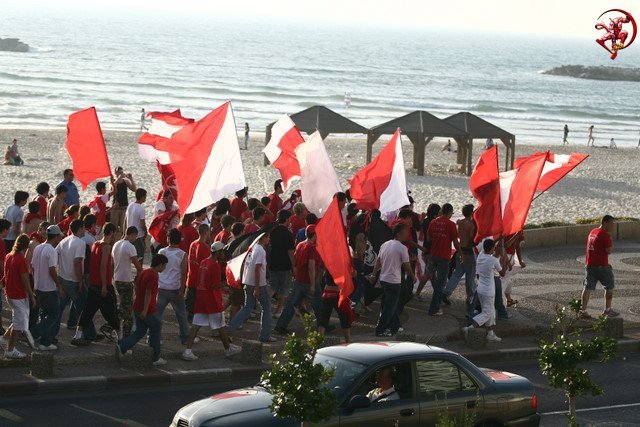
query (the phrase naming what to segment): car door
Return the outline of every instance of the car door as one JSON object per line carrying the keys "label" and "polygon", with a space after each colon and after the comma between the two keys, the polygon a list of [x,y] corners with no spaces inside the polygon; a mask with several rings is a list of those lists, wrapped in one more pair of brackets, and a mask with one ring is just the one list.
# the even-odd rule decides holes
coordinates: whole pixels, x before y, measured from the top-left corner
{"label": "car door", "polygon": [[479,388],[465,370],[452,361],[439,359],[432,359],[428,360],[419,360],[415,362],[415,370],[417,379],[420,408],[420,425],[435,425],[438,419],[446,416],[460,424],[465,417],[474,419],[482,412],[483,404],[482,398]]}
{"label": "car door", "polygon": [[[340,413],[340,427],[354,427],[358,426],[377,427],[387,427],[391,426],[408,427],[419,426],[419,403],[415,388],[415,376],[413,372],[412,362],[393,363],[395,372],[394,377],[394,386],[400,397],[396,400],[382,401],[373,403],[368,407],[351,411],[342,409]],[[356,388],[352,396],[357,394],[364,395],[376,387],[375,379],[371,375]]]}

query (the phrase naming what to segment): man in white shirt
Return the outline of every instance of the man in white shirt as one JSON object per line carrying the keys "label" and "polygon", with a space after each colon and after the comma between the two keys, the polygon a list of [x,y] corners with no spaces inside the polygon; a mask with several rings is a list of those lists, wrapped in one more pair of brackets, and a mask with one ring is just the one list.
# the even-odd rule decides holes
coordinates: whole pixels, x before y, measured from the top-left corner
{"label": "man in white shirt", "polygon": [[142,266],[146,247],[145,240],[147,232],[146,221],[146,213],[144,205],[147,195],[147,191],[142,188],[138,188],[135,192],[136,201],[128,206],[126,212],[126,224],[127,228],[132,226],[136,228],[138,232],[136,240],[133,243],[137,251],[137,255],[140,263]]}
{"label": "man in white shirt", "polygon": [[58,335],[62,315],[67,305],[71,301],[72,308],[76,310],[76,313],[81,313],[84,303],[83,293],[85,292],[83,275],[84,265],[84,261],[86,254],[86,245],[82,238],[85,232],[83,221],[78,219],[71,222],[70,227],[72,235],[66,237],[60,241],[56,248],[58,256],[59,269],[58,273],[60,284],[64,292],[60,299],[60,307],[58,319],[54,333],[54,337]]}
{"label": "man in white shirt", "polygon": [[263,233],[257,243],[251,249],[245,260],[242,281],[245,286],[245,296],[246,302],[244,306],[229,323],[228,327],[231,331],[239,329],[244,322],[259,303],[262,309],[261,322],[261,329],[259,339],[263,342],[271,342],[275,341],[271,335],[271,296],[267,285],[266,274],[267,265],[265,248],[269,243],[269,233]]}
{"label": "man in white shirt", "polygon": [[127,228],[126,233],[123,239],[116,242],[113,246],[112,251],[112,255],[114,263],[114,282],[119,299],[118,310],[119,317],[122,322],[122,337],[130,336],[133,325],[133,313],[132,309],[134,286],[134,278],[132,274],[132,265],[136,270],[136,277],[141,273],[142,269],[134,243],[138,236],[138,231],[133,225]]}
{"label": "man in white shirt", "polygon": [[29,195],[26,191],[16,191],[14,198],[14,204],[6,208],[4,215],[4,218],[11,222],[11,226],[8,233],[4,239],[6,246],[6,252],[8,253],[13,249],[13,244],[20,233],[22,221],[23,221],[24,213],[22,209],[28,201]]}
{"label": "man in white shirt", "polygon": [[167,305],[171,304],[179,326],[180,339],[182,344],[186,345],[189,338],[190,328],[185,305],[185,289],[188,266],[188,258],[185,252],[178,247],[182,238],[180,231],[175,228],[169,231],[168,238],[169,246],[165,248],[160,249],[159,253],[167,257],[168,262],[163,272],[159,273],[159,280],[157,302],[157,313],[160,320]]}
{"label": "man in white shirt", "polygon": [[393,366],[386,366],[376,371],[376,382],[378,387],[370,391],[367,395],[371,403],[375,403],[395,400],[399,400],[399,396],[395,389],[393,379]]}
{"label": "man in white shirt", "polygon": [[491,239],[486,239],[483,243],[483,252],[478,255],[476,266],[476,273],[478,278],[478,282],[476,292],[481,304],[481,312],[474,317],[471,326],[461,328],[466,341],[470,328],[485,326],[488,330],[487,341],[498,342],[502,339],[496,335],[494,331],[494,327],[496,323],[495,294],[496,291],[494,278],[496,273],[503,277],[507,269],[506,257],[501,249],[500,258],[494,256],[496,242]]}
{"label": "man in white shirt", "polygon": [[33,270],[34,286],[39,312],[39,322],[32,327],[31,332],[34,339],[40,338],[39,351],[50,351],[58,349],[53,343],[56,324],[59,316],[59,297],[65,294],[60,284],[57,272],[58,254],[54,247],[61,241],[62,233],[58,225],[52,225],[47,228],[47,241],[37,246],[34,250],[31,262]]}
{"label": "man in white shirt", "polygon": [[408,249],[403,243],[409,239],[409,227],[405,224],[397,224],[393,229],[394,239],[386,242],[381,245],[377,262],[372,277],[374,284],[377,273],[379,273],[379,280],[383,289],[383,293],[380,312],[375,332],[376,336],[381,337],[389,337],[397,333],[400,326],[399,316],[397,308],[399,303],[403,269],[410,278],[412,283],[415,283],[415,276],[410,264],[410,259]]}

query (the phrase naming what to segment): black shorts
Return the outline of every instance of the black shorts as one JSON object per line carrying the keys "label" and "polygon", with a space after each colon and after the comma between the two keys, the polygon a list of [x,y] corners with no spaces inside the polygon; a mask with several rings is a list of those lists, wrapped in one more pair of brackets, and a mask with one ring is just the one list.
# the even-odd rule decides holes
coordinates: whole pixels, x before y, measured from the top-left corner
{"label": "black shorts", "polygon": [[228,301],[231,306],[243,306],[245,303],[245,293],[243,288],[237,288],[229,285],[229,294]]}
{"label": "black shorts", "polygon": [[322,310],[319,317],[318,321],[318,325],[325,328],[329,325],[329,321],[334,308],[337,313],[340,321],[341,328],[346,329],[350,328],[349,316],[338,309],[338,298],[322,298]]}
{"label": "black shorts", "polygon": [[186,288],[185,297],[185,306],[188,314],[193,314],[195,304],[196,296],[196,288]]}

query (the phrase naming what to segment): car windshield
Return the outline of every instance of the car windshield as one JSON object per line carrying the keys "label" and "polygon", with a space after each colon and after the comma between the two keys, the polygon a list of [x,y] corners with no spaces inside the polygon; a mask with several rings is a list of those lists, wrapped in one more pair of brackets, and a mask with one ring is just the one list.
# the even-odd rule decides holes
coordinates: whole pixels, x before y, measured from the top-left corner
{"label": "car windshield", "polygon": [[367,365],[344,359],[334,357],[322,354],[317,354],[315,357],[315,362],[322,365],[327,369],[335,369],[333,379],[326,385],[335,393],[336,397],[340,400],[351,385],[360,378],[360,377],[367,368]]}

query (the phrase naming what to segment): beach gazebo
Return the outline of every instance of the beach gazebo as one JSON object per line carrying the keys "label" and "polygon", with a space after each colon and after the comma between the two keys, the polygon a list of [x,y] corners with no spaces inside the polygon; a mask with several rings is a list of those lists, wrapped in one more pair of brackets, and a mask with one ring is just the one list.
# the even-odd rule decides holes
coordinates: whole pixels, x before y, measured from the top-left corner
{"label": "beach gazebo", "polygon": [[381,124],[370,129],[367,136],[367,163],[371,162],[372,158],[372,148],[374,143],[384,134],[392,134],[400,127],[403,134],[407,136],[412,143],[414,148],[413,153],[413,166],[417,171],[418,176],[424,176],[425,154],[426,147],[434,137],[448,137],[457,140],[459,146],[465,144],[468,137],[467,133],[459,128],[452,125],[425,111],[419,110]]}
{"label": "beach gazebo", "polygon": [[[330,133],[353,134],[367,134],[368,129],[340,114],[324,106],[316,105],[294,114],[289,115],[300,131],[310,135],[317,130],[324,140]],[[272,128],[275,122],[271,122],[266,128],[265,146],[270,141]],[[265,156],[265,166],[268,162]]]}
{"label": "beach gazebo", "polygon": [[460,112],[444,119],[445,122],[465,132],[467,136],[465,141],[456,139],[458,143],[458,163],[463,165],[463,170],[467,175],[471,175],[472,170],[473,144],[473,139],[485,139],[489,138],[501,140],[506,147],[505,170],[512,169],[515,156],[515,135],[512,134],[469,112]]}

